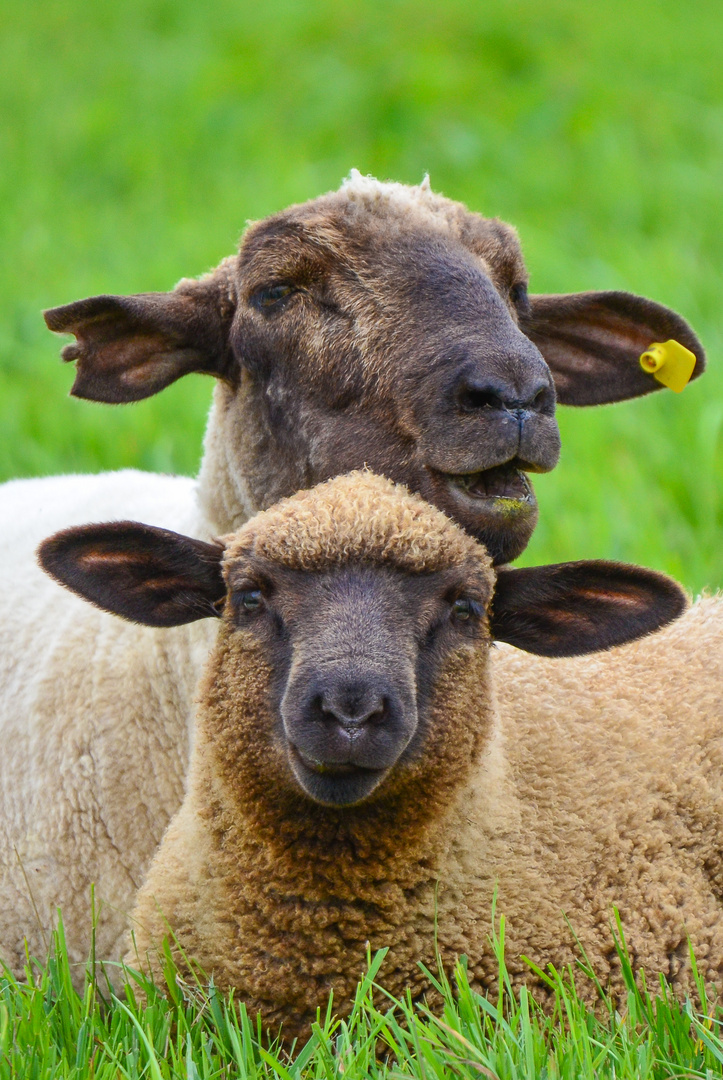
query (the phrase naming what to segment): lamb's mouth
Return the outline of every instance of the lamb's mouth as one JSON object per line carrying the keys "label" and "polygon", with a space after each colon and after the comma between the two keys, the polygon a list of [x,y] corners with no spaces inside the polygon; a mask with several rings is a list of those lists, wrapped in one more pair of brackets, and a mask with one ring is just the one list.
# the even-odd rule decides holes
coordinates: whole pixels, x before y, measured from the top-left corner
{"label": "lamb's mouth", "polygon": [[303,753],[294,745],[289,743],[289,758],[292,769],[297,781],[308,797],[324,805],[340,807],[354,805],[369,796],[379,784],[387,773],[388,769],[374,769],[349,763],[338,763],[324,762]]}
{"label": "lamb's mouth", "polygon": [[536,507],[535,495],[525,473],[510,463],[477,472],[458,474],[449,473],[443,474],[449,486],[455,494],[460,495],[467,499],[485,502],[488,507],[504,515],[512,513],[527,513]]}
{"label": "lamb's mouth", "polygon": [[373,769],[349,763],[333,763],[320,761],[305,754],[297,747],[291,744],[292,755],[296,757],[306,769],[318,776],[333,777],[343,777],[352,775],[363,774],[371,776],[378,776],[386,770]]}

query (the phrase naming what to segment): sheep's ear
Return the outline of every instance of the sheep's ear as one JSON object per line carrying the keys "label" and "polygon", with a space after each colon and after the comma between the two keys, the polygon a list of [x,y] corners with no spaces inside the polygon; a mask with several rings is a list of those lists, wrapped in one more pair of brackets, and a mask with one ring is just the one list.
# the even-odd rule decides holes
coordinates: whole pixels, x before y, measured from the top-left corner
{"label": "sheep's ear", "polygon": [[650,300],[624,292],[613,291],[559,295],[533,295],[529,297],[529,309],[520,319],[521,330],[537,345],[553,374],[558,400],[562,404],[583,406],[610,403],[640,396],[661,388],[661,383],[641,368],[639,358],[652,343],[675,339],[696,355],[693,379],[705,370],[705,353],[696,335],[684,319],[672,310]]}
{"label": "sheep's ear", "polygon": [[230,260],[226,260],[215,272],[198,281],[184,280],[171,292],[121,296],[101,295],[51,309],[44,313],[47,326],[53,331],[75,334],[77,341],[62,348],[61,357],[67,362],[76,361],[76,378],[70,393],[76,397],[109,403],[123,403],[143,399],[158,392],[188,372],[205,372],[230,381],[234,379],[234,365],[228,339],[234,308]]}
{"label": "sheep's ear", "polygon": [[226,589],[220,566],[224,548],[217,544],[210,544],[165,530],[133,522],[114,522],[70,528],[55,534],[39,545],[37,556],[41,567],[56,580],[97,607],[132,621],[155,627],[176,626],[219,614],[219,603],[225,597]]}
{"label": "sheep's ear", "polygon": [[556,657],[581,655],[630,642],[654,631],[680,616],[689,603],[683,589],[667,576],[641,567],[602,561],[582,561],[529,568],[505,568],[498,571],[490,624],[492,637],[532,653]]}

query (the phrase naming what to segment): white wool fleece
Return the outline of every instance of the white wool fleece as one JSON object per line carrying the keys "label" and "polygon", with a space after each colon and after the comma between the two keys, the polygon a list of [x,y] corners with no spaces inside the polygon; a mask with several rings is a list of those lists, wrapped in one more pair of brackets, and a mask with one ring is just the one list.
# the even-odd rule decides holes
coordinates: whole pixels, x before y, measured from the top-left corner
{"label": "white wool fleece", "polygon": [[164,630],[136,626],[93,608],[42,573],[33,555],[39,542],[58,529],[93,521],[133,518],[192,535],[207,536],[196,503],[194,480],[126,470],[114,473],[13,481],[0,487],[0,816],[0,956],[14,971],[23,968],[26,936],[31,954],[43,958],[61,900],[71,962],[82,964],[88,957],[90,942],[90,885],[95,882],[97,902],[111,901],[100,911],[97,942],[100,956],[117,956],[136,889],[169,820],[182,798],[196,681],[216,629],[212,620]]}

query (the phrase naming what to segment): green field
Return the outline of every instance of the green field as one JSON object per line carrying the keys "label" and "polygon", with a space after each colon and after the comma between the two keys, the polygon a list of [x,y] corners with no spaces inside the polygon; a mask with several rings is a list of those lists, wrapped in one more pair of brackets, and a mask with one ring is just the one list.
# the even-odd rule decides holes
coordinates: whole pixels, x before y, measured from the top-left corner
{"label": "green field", "polygon": [[[0,18],[0,478],[126,467],[193,473],[197,468],[212,380],[193,375],[148,402],[113,408],[68,399],[72,375],[58,360],[59,342],[45,329],[40,310],[87,295],[169,289],[180,277],[201,274],[233,249],[245,222],[337,186],[351,167],[385,178],[417,183],[428,170],[435,189],[518,226],[536,292],[620,288],[650,296],[683,312],[708,348],[709,373],[689,389],[598,410],[560,410],[564,452],[557,471],[536,481],[542,520],[523,561],[530,563],[599,556],[634,561],[672,572],[693,590],[723,587],[723,328],[723,5],[715,0],[609,0],[602,6],[571,0],[278,0],[273,6],[242,0],[94,0],[2,0]],[[384,1075],[432,1077],[720,1076],[723,1069],[721,1030],[665,1003],[631,996],[621,1018],[612,1012],[602,1027],[562,994],[560,1008],[567,1034],[530,1011],[495,1016],[463,994],[459,1008],[449,1002],[446,1029],[422,1018],[405,1030],[365,1005],[356,1028],[322,1036],[301,1066],[266,1060],[217,1003],[172,1014],[160,1003],[139,1020],[70,995],[60,965],[34,988],[0,980],[0,1077],[324,1077],[383,1075],[370,1053],[375,1031],[398,1042]]]}
{"label": "green field", "polygon": [[710,373],[679,397],[667,393],[595,412],[562,410],[563,456],[558,470],[538,482],[542,522],[526,557],[529,562],[600,556],[638,561],[673,572],[692,589],[723,586],[723,453],[723,335],[719,313],[723,283],[723,8],[715,0],[646,2],[610,0],[603,13],[577,0],[429,1],[280,0],[271,8],[244,0],[130,0],[82,4],[77,0],[6,0],[0,9],[0,246],[0,478],[127,466],[192,473],[197,467],[211,381],[195,375],[146,403],[115,409],[67,399],[72,374],[57,361],[58,343],[44,328],[39,310],[93,293],[160,290],[209,268],[232,249],[245,222],[338,185],[350,168],[414,183],[428,170],[435,187],[487,214],[504,217],[519,227],[536,292],[618,287],[649,295],[684,312],[709,349]]}

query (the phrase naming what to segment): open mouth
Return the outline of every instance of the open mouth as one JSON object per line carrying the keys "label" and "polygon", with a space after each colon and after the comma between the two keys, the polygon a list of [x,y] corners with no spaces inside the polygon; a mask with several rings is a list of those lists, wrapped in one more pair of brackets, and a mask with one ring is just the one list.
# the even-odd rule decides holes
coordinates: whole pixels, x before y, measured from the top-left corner
{"label": "open mouth", "polygon": [[501,565],[517,558],[527,545],[537,520],[537,502],[535,494],[519,459],[513,459],[503,464],[475,472],[455,473],[428,468],[432,482],[425,496],[453,518],[486,547],[494,565]]}
{"label": "open mouth", "polygon": [[470,499],[512,503],[520,505],[535,505],[535,498],[531,486],[524,472],[510,464],[506,464],[474,473],[456,474],[445,474],[449,484]]}

